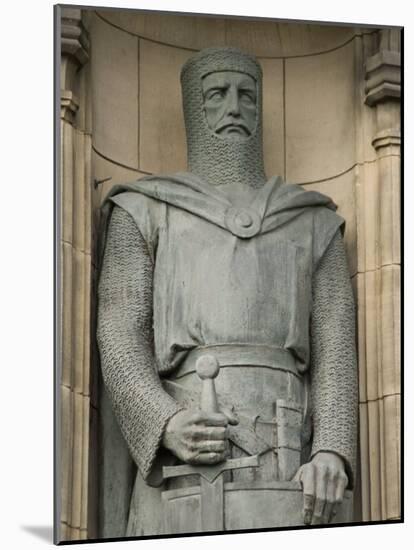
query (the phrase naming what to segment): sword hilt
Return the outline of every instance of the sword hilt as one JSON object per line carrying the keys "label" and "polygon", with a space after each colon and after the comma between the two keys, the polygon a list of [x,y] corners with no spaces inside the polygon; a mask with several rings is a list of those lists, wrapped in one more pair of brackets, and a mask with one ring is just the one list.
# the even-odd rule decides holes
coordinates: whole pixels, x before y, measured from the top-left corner
{"label": "sword hilt", "polygon": [[[175,466],[163,466],[163,475],[164,479],[174,477],[198,474],[202,478],[209,483],[213,483],[221,473],[227,470],[255,467],[259,467],[259,455],[249,456],[249,457],[233,459],[228,459],[216,465],[191,465],[187,464]],[[207,354],[200,357],[196,362],[195,368],[198,375],[202,382],[201,399],[200,407],[203,412],[208,413],[217,413],[220,411],[216,392],[214,379],[218,376],[220,368],[218,360],[212,355]]]}
{"label": "sword hilt", "polygon": [[201,410],[206,413],[218,413],[219,411],[218,401],[216,392],[214,379],[218,376],[220,367],[217,359],[212,355],[204,355],[196,361],[196,371],[199,377],[202,381],[201,400]]}

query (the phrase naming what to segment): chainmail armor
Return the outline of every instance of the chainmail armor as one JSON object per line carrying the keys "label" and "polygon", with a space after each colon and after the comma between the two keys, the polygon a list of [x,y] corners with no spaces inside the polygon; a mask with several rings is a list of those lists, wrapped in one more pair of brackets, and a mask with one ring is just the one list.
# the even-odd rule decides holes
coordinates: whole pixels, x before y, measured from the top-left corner
{"label": "chainmail armor", "polygon": [[152,282],[153,266],[146,244],[133,219],[121,207],[114,207],[109,223],[106,243],[98,290],[98,318],[97,337],[100,353],[103,378],[122,432],[132,455],[144,478],[149,475],[167,422],[177,412],[183,408],[164,391],[154,365],[152,318]]}
{"label": "chainmail armor", "polygon": [[311,393],[313,424],[313,438],[312,455],[324,450],[335,452],[345,460],[350,487],[353,487],[356,463],[358,387],[355,342],[355,315],[354,300],[342,237],[338,231],[323,256],[313,279],[313,302],[311,326]]}
{"label": "chainmail armor", "polygon": [[[162,388],[159,377],[154,366],[152,306],[152,279],[153,267],[145,241],[135,223],[128,213],[115,205],[109,224],[104,258],[99,283],[98,338],[104,380],[112,401],[115,413],[132,455],[145,479],[150,472],[167,422],[181,407]],[[355,465],[357,417],[357,394],[356,363],[354,349],[354,304],[342,239],[339,231],[328,248],[314,276],[313,292],[311,393],[312,397],[314,437],[312,454],[322,450],[336,452],[346,461],[351,487]]]}
{"label": "chainmail armor", "polygon": [[[266,180],[263,164],[262,131],[262,70],[255,58],[235,48],[209,48],[201,51],[189,59],[182,68],[181,75],[183,106],[187,137],[188,157],[188,170],[213,185],[234,184],[244,184],[259,188]],[[240,140],[234,140],[230,137],[217,135],[210,128],[207,122],[203,107],[202,80],[208,74],[219,71],[235,71],[247,74],[255,80],[257,85],[257,103],[256,126],[255,130],[250,136]]]}

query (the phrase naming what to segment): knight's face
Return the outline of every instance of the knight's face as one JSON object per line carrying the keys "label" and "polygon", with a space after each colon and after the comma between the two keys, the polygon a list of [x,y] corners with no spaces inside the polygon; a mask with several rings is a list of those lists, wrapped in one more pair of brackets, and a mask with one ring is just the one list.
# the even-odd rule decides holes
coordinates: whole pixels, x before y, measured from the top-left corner
{"label": "knight's face", "polygon": [[242,139],[250,136],[255,131],[257,114],[257,88],[255,79],[247,74],[231,71],[225,71],[212,73],[204,77],[202,81],[203,102],[206,119],[210,129],[218,135],[235,139]]}

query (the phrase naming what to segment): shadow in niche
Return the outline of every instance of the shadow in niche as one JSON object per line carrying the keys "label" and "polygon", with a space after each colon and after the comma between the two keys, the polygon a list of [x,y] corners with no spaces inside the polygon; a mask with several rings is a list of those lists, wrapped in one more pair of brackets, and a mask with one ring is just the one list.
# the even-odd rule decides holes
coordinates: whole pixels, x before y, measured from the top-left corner
{"label": "shadow in niche", "polygon": [[53,542],[53,526],[35,526],[21,525],[21,529],[27,532],[44,541]]}

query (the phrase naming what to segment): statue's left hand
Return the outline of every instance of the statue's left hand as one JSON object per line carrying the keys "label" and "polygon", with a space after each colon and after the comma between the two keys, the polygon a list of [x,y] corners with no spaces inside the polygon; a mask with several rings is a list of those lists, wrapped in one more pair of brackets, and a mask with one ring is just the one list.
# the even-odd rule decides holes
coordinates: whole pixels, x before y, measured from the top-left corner
{"label": "statue's left hand", "polygon": [[301,466],[292,480],[301,482],[303,490],[303,497],[304,501],[303,514],[305,524],[320,524],[332,522],[336,514],[338,506],[342,503],[345,490],[348,483],[348,478],[345,472],[344,462],[336,453],[319,451],[311,461]]}

